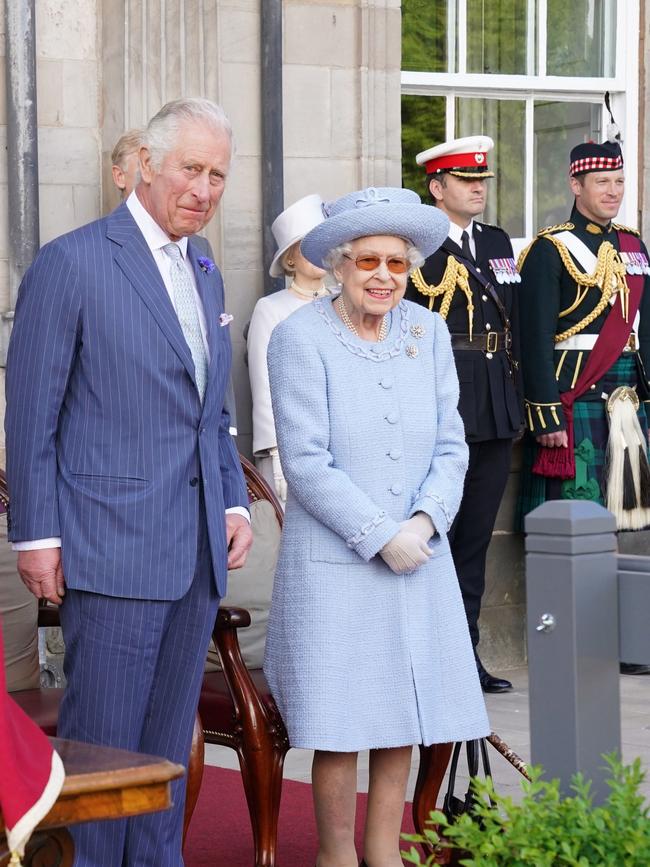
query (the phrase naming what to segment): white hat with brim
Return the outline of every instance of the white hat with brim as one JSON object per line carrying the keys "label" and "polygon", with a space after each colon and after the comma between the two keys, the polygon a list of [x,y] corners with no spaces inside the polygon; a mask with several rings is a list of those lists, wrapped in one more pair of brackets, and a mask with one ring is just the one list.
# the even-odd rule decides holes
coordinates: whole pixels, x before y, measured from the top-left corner
{"label": "white hat with brim", "polygon": [[348,194],[324,206],[326,219],[307,234],[301,242],[301,253],[317,267],[325,267],[324,259],[331,250],[344,243],[363,237],[382,235],[400,237],[412,243],[425,258],[437,250],[448,235],[449,221],[446,215],[434,206],[422,204],[419,196],[414,191],[400,188],[370,188]]}
{"label": "white hat with brim", "polygon": [[281,277],[284,273],[281,261],[283,256],[295,243],[299,241],[312,229],[324,220],[323,203],[320,194],[311,194],[300,199],[284,210],[274,221],[271,227],[278,249],[269,269],[269,274],[273,277]]}
{"label": "white hat with brim", "polygon": [[416,154],[416,162],[419,166],[423,166],[428,175],[434,175],[444,173],[467,179],[488,178],[494,177],[494,173],[488,168],[488,159],[487,154],[494,148],[494,141],[488,135],[478,135],[459,138],[442,143]]}

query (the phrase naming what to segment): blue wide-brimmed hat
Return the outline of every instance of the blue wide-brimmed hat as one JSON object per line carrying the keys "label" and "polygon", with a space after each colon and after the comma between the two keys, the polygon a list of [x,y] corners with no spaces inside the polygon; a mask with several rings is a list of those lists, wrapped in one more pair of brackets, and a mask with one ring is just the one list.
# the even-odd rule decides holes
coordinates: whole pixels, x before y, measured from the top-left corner
{"label": "blue wide-brimmed hat", "polygon": [[323,259],[333,249],[339,245],[362,237],[381,235],[399,236],[411,242],[425,258],[438,249],[448,235],[449,221],[446,215],[434,206],[422,204],[419,195],[411,190],[399,188],[369,188],[348,194],[323,206],[326,219],[307,234],[301,242],[301,250],[306,259],[319,267],[325,267]]}

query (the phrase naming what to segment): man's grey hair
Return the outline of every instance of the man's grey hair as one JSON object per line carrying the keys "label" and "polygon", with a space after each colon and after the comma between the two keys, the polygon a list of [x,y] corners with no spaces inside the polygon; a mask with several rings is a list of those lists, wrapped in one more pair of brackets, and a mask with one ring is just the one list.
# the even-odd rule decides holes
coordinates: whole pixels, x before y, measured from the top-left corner
{"label": "man's grey hair", "polygon": [[[323,258],[323,264],[327,271],[332,274],[341,265],[344,258],[352,255],[352,248],[350,243],[346,242],[335,247],[326,254]],[[409,262],[408,274],[410,274],[424,263],[424,258],[416,246],[415,246],[407,239],[403,239],[408,245],[407,249],[404,255]]]}
{"label": "man's grey hair", "polygon": [[175,147],[180,127],[186,122],[198,122],[212,126],[215,131],[226,134],[234,148],[232,129],[229,119],[221,106],[207,99],[201,98],[181,98],[165,104],[149,122],[142,135],[142,144],[150,151],[152,167],[156,170],[160,169],[164,156]]}

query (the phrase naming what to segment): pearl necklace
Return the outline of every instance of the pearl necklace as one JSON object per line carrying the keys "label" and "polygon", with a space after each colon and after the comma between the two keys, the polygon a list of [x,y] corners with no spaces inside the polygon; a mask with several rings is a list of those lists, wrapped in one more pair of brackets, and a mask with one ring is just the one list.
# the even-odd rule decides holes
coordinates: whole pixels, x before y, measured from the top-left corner
{"label": "pearl necklace", "polygon": [[315,290],[306,290],[300,287],[294,280],[288,288],[297,295],[302,298],[305,298],[310,300],[331,294],[331,292],[329,288],[322,286]]}
{"label": "pearl necklace", "polygon": [[[341,319],[346,327],[359,338],[359,334],[357,329],[351,320],[348,313],[344,302],[342,296],[339,296],[336,301],[336,307]],[[377,339],[378,342],[385,340],[388,332],[388,316],[387,314],[383,317],[382,321]]]}

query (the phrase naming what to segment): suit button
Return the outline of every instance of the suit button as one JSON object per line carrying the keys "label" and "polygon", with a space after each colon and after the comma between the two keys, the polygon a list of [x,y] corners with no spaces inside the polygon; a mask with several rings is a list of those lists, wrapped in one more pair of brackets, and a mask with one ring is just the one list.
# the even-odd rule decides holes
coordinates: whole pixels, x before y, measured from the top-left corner
{"label": "suit button", "polygon": [[488,360],[492,360],[493,356],[493,353],[489,352],[486,352],[486,357]]}
{"label": "suit button", "polygon": [[392,494],[397,496],[403,493],[403,485],[400,483],[394,483],[389,489]]}
{"label": "suit button", "polygon": [[487,331],[490,331],[491,329],[491,325],[490,323],[486,323],[485,327]]}
{"label": "suit button", "polygon": [[488,296],[484,294],[482,296],[482,300],[483,302],[487,302],[488,300]]}
{"label": "suit button", "polygon": [[385,416],[386,421],[390,424],[396,424],[399,419],[399,415],[396,411],[392,411]]}
{"label": "suit button", "polygon": [[189,482],[190,486],[195,487],[198,485],[198,481],[199,481],[197,477],[192,477]]}

